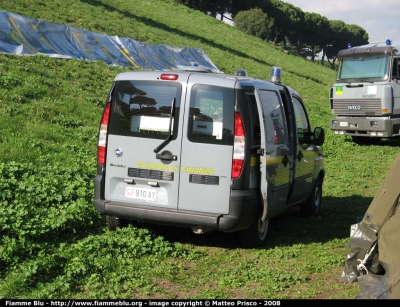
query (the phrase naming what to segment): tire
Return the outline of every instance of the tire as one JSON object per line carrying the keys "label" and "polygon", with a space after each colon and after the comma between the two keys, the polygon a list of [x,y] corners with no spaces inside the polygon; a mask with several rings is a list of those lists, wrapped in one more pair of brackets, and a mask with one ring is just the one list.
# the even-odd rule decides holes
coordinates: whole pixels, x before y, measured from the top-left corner
{"label": "tire", "polygon": [[303,216],[312,216],[310,215],[316,216],[320,215],[321,210],[322,196],[322,183],[323,181],[321,176],[318,176],[312,191],[308,198],[304,203],[300,205],[300,211]]}
{"label": "tire", "polygon": [[240,235],[242,246],[246,248],[256,248],[262,246],[266,241],[269,225],[269,219],[265,219],[263,223],[261,220],[262,215],[262,211],[261,209],[257,217],[250,228],[240,231]]}
{"label": "tire", "polygon": [[115,231],[117,228],[121,228],[127,225],[127,221],[114,216],[108,215],[106,215],[107,228],[111,231]]}
{"label": "tire", "polygon": [[380,137],[368,137],[352,136],[352,141],[357,144],[360,145],[375,145],[380,143],[381,139]]}

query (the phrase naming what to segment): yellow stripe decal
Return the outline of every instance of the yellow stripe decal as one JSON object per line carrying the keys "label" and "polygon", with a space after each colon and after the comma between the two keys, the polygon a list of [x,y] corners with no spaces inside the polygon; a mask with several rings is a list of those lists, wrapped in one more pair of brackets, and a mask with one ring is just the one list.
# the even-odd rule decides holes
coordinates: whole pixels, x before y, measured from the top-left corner
{"label": "yellow stripe decal", "polygon": [[285,156],[275,156],[273,157],[267,157],[265,160],[265,165],[267,165],[267,166],[281,163],[284,157]]}
{"label": "yellow stripe decal", "polygon": [[250,165],[252,167],[261,165],[260,164],[260,157],[258,156],[252,156],[251,158]]}

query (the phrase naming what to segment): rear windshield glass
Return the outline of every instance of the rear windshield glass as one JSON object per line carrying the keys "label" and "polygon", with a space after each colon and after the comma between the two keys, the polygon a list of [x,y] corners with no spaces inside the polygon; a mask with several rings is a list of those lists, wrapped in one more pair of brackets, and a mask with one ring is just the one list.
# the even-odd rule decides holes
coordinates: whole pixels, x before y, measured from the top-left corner
{"label": "rear windshield glass", "polygon": [[[115,85],[112,97],[112,105],[109,132],[111,134],[149,138],[161,139],[165,139],[169,136],[170,123],[173,140],[177,137],[177,132],[181,95],[181,84],[176,82],[154,81],[138,81],[118,81]],[[171,114],[171,107],[174,102],[175,104],[174,114]]]}
{"label": "rear windshield glass", "polygon": [[233,145],[234,115],[234,90],[230,88],[225,88],[216,86],[196,84],[192,87],[190,99],[189,127],[188,132],[188,139],[193,142],[227,145]]}

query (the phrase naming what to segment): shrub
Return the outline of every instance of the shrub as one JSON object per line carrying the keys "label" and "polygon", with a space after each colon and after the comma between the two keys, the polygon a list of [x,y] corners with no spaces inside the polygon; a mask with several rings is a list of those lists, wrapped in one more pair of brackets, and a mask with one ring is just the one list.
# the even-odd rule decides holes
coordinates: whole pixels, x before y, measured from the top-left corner
{"label": "shrub", "polygon": [[247,11],[242,11],[237,14],[234,19],[235,27],[239,30],[247,34],[255,36],[264,40],[269,36],[273,23],[273,19],[268,17],[268,15],[259,8],[255,8]]}

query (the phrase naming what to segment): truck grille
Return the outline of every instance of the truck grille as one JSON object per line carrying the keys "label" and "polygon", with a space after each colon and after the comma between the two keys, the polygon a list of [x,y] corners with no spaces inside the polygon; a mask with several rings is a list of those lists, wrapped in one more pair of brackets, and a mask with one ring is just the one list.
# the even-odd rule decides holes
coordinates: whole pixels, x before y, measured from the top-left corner
{"label": "truck grille", "polygon": [[172,172],[153,170],[143,169],[133,168],[129,168],[128,171],[128,176],[133,177],[143,178],[147,179],[160,180],[173,181],[174,179],[174,173]]}
{"label": "truck grille", "polygon": [[352,115],[367,116],[382,115],[381,100],[379,99],[371,99],[367,101],[361,101],[356,99],[352,100],[333,100],[333,107],[335,115],[347,115],[354,116]]}

